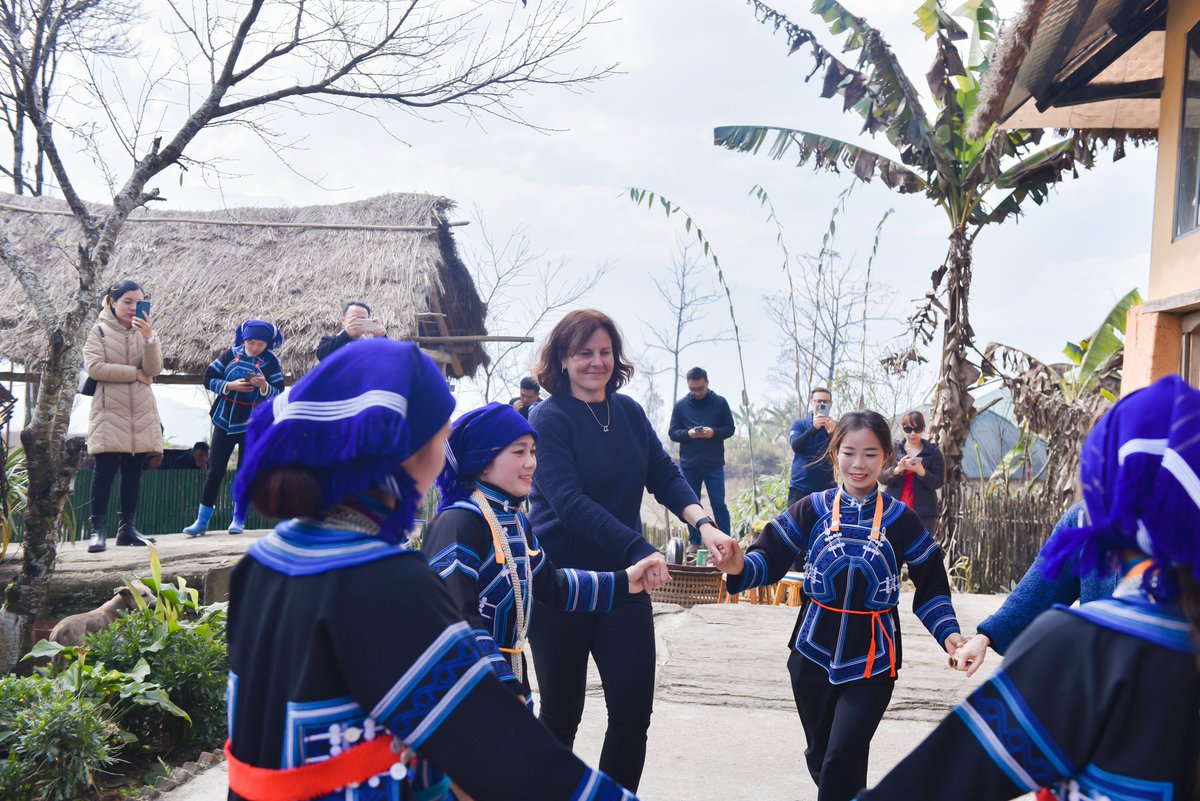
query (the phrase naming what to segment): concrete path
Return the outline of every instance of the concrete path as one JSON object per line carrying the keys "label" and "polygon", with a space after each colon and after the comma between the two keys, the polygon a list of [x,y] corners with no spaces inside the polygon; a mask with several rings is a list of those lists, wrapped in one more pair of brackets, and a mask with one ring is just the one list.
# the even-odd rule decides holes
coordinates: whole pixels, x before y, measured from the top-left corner
{"label": "concrete path", "polygon": [[[647,801],[813,801],[817,794],[803,764],[804,736],[792,699],[786,666],[787,644],[798,612],[794,608],[741,605],[701,606],[688,611],[669,605],[656,605],[656,624],[659,646],[655,711],[649,735],[648,760],[639,797]],[[964,697],[1001,663],[996,654],[989,654],[983,670],[970,680],[946,667],[944,654],[911,613],[911,594],[901,600],[905,658],[891,706],[873,742],[870,779],[874,783],[915,746]],[[592,766],[598,763],[606,723],[600,683],[593,666],[589,679],[589,698],[576,744],[576,752]],[[161,798],[165,801],[209,801],[226,797],[224,765],[215,767]],[[1003,601],[1003,596],[956,595],[955,603],[963,629],[969,633]]]}

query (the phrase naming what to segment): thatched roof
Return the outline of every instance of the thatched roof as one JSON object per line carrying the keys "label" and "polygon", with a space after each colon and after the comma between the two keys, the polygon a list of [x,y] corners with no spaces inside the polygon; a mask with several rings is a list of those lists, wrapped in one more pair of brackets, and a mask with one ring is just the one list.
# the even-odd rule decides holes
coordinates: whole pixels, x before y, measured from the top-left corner
{"label": "thatched roof", "polygon": [[[103,287],[125,277],[142,283],[152,301],[168,370],[199,376],[219,349],[230,346],[237,322],[254,316],[279,324],[287,339],[279,354],[286,373],[302,373],[316,364],[315,349],[321,336],[337,332],[342,303],[353,300],[365,301],[388,328],[390,337],[485,335],[485,309],[465,265],[460,260],[446,218],[454,203],[446,198],[422,194],[392,194],[336,205],[289,208],[248,208],[198,212],[139,209],[123,230],[117,251],[100,283]],[[45,211],[66,211],[64,201],[0,194],[0,229],[46,279],[56,300],[62,301],[77,280],[71,261],[81,232],[72,217],[3,209],[6,205]],[[0,358],[29,367],[43,352],[45,340],[21,287],[7,270],[0,273]],[[448,361],[452,373],[472,374],[486,358],[480,345],[460,346]],[[328,227],[289,227],[212,224],[211,220]],[[400,226],[414,226],[423,230],[394,230]]]}
{"label": "thatched roof", "polygon": [[969,135],[979,136],[996,121],[1006,128],[1045,128],[1116,132],[1136,132],[1141,139],[1158,128],[1165,38],[1164,34],[1167,0],[1026,0],[1020,11],[1006,26],[997,45],[981,91],[981,100],[970,122]]}

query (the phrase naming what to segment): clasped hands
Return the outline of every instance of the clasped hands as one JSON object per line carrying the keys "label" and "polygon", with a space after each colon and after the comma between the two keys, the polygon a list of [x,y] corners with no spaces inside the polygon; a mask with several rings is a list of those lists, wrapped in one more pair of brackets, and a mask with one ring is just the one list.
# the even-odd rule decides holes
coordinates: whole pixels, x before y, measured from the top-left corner
{"label": "clasped hands", "polygon": [[[741,572],[742,551],[736,540],[710,524],[705,524],[700,530],[703,547],[710,551],[711,565],[727,572]],[[665,557],[660,552],[648,556],[626,569],[629,582],[629,593],[635,593],[644,591],[648,593],[668,583],[671,579]],[[729,569],[736,563],[736,571]]]}
{"label": "clasped hands", "polygon": [[[951,635],[944,645],[949,655],[948,663],[951,668],[964,672],[969,679],[982,666],[991,640],[984,634],[978,633],[969,640],[965,640],[958,634]],[[959,638],[957,644],[952,648],[951,640],[955,637]]]}

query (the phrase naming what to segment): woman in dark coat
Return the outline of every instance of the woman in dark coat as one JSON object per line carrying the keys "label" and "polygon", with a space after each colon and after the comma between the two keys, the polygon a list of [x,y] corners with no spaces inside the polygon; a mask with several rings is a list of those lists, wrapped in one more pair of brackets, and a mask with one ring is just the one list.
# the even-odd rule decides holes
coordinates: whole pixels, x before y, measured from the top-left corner
{"label": "woman in dark coat", "polygon": [[901,422],[904,437],[896,441],[895,448],[896,461],[882,472],[880,479],[889,494],[898,499],[916,512],[930,534],[936,536],[939,519],[939,505],[937,490],[943,485],[945,478],[945,466],[943,457],[937,445],[923,438],[925,420],[922,412],[914,410],[903,415]]}

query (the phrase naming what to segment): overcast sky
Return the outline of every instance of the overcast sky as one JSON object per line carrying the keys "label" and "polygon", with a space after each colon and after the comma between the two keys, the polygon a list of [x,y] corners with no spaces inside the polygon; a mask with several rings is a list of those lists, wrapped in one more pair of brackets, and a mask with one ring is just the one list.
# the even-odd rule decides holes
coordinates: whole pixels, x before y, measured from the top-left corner
{"label": "overcast sky", "polygon": [[[756,21],[742,0],[617,0],[610,23],[594,30],[581,56],[592,63],[620,62],[621,73],[580,94],[542,90],[522,103],[530,120],[559,130],[549,134],[495,121],[482,128],[449,113],[432,122],[382,110],[380,125],[346,113],[279,117],[275,124],[304,141],[285,167],[248,133],[230,127],[201,133],[192,155],[222,153],[245,178],[226,181],[218,192],[193,174],[167,173],[160,184],[171,209],[336,203],[397,191],[423,191],[453,197],[464,220],[476,209],[492,230],[501,234],[525,225],[537,249],[568,259],[578,276],[609,260],[614,270],[588,300],[619,320],[637,353],[644,343],[643,321],[662,317],[650,277],[668,269],[681,225],[633,206],[624,193],[632,185],[662,193],[687,208],[702,225],[734,286],[735,304],[746,342],[748,384],[756,403],[779,398],[782,393],[769,376],[777,367],[778,338],[763,315],[762,296],[784,290],[774,231],[748,190],[759,183],[772,194],[792,253],[816,252],[836,197],[849,178],[717,149],[710,143],[715,124],[757,123],[799,127],[853,139],[860,125],[803,80],[813,63],[805,50],[789,57],[784,39]],[[1114,165],[1106,155],[1097,169],[1055,190],[1046,205],[980,236],[975,251],[972,316],[979,343],[1003,341],[1055,362],[1065,341],[1087,335],[1120,295],[1147,282],[1155,150],[1138,150]],[[884,229],[875,275],[895,291],[894,314],[900,318],[927,289],[929,273],[945,256],[946,218],[922,196],[895,196],[878,182],[856,187],[838,227],[838,248],[865,259],[876,222],[889,207],[896,210]],[[922,87],[933,49],[911,25],[911,3],[849,2],[888,35],[913,81]],[[715,390],[734,398],[740,390],[733,345],[696,349],[686,360],[707,366]],[[823,30],[803,0],[779,0],[778,7],[800,24]],[[105,200],[105,183],[97,178],[80,183],[88,198]],[[455,230],[466,250],[479,246],[476,225]],[[901,323],[875,327],[878,338],[902,334]],[[724,324],[722,305],[711,310],[712,326]],[[668,377],[659,390],[669,395]]]}

